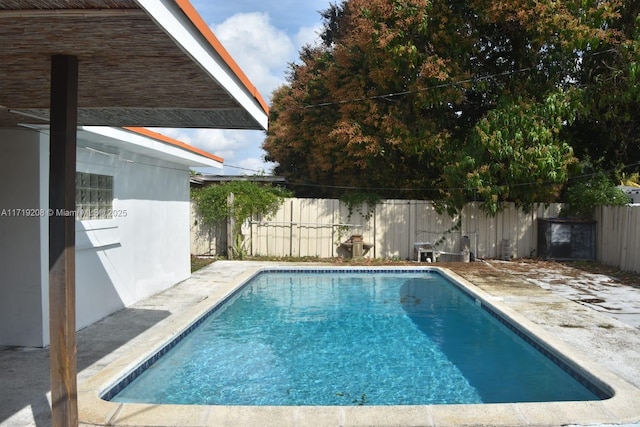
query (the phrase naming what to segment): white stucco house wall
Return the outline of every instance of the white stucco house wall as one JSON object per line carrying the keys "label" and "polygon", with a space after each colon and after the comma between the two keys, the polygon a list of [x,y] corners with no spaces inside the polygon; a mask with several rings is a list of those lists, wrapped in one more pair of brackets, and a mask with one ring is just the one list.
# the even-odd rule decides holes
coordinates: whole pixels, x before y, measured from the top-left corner
{"label": "white stucco house wall", "polygon": [[[264,99],[188,0],[124,0],[111,2],[39,0],[0,2],[0,36],[11,43],[0,44],[0,245],[0,345],[50,347],[53,418],[60,425],[77,414],[75,332],[105,316],[186,279],[190,275],[189,248],[189,167],[221,166],[222,159],[147,130],[127,126],[253,130],[267,130],[269,109]],[[56,212],[49,216],[50,206],[73,210],[75,194],[75,211],[69,215]]]}
{"label": "white stucco house wall", "polygon": [[[76,260],[76,326],[80,329],[106,316],[190,277],[190,217],[189,184],[190,167],[222,167],[222,159],[146,130],[105,127],[81,127],[78,131],[77,158],[77,177],[106,177],[102,183],[108,189],[79,189],[82,183],[76,182],[77,193],[76,204],[81,197],[91,198],[91,191],[103,204],[94,206],[100,218],[87,218],[86,210],[75,212]],[[49,137],[47,127],[0,129],[0,345],[41,347],[49,344],[49,327],[48,276],[49,268],[48,241]],[[107,196],[95,195],[102,190]]]}

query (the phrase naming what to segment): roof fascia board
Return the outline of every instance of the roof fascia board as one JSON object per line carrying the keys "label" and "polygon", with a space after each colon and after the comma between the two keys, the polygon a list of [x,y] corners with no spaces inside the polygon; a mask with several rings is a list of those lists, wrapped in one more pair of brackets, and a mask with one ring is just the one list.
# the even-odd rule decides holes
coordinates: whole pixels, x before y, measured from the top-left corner
{"label": "roof fascia board", "polygon": [[[137,132],[118,128],[102,126],[82,126],[79,130],[97,135],[111,140],[110,145],[114,145],[123,150],[146,155],[150,157],[157,157],[167,161],[167,157],[180,164],[197,167],[213,167],[221,169],[223,165],[222,161],[216,160],[168,143],[142,134]],[[163,154],[163,156],[154,156],[154,152]],[[106,140],[100,142],[109,144]]]}
{"label": "roof fascia board", "polygon": [[150,138],[159,141],[172,145],[190,152],[194,154],[202,156],[220,163],[222,164],[224,161],[222,157],[214,155],[210,153],[190,145],[147,128],[141,127],[123,127],[125,130],[139,134]]}
{"label": "roof fascia board", "polygon": [[219,42],[217,47],[211,44],[210,39],[217,41],[213,33],[203,34],[204,28],[199,28],[195,20],[203,21],[188,2],[181,1],[182,6],[178,5],[175,0],[135,0],[146,11],[165,32],[176,41],[178,45],[235,99],[239,102],[265,131],[268,127],[268,108],[260,102],[259,95],[253,86],[247,87],[243,81],[243,77],[248,82],[244,74],[238,74],[239,68]]}
{"label": "roof fascia board", "polygon": [[222,58],[231,70],[260,105],[265,113],[269,115],[269,107],[257,89],[239,66],[207,24],[192,5],[189,0],[175,0],[176,2],[199,32]]}
{"label": "roof fascia board", "polygon": [[[223,168],[224,160],[220,157],[161,134],[149,130],[145,128],[122,128],[103,126],[79,126],[78,131],[78,139],[85,141],[90,138],[92,142],[115,147],[124,152],[143,154],[149,157],[155,157],[173,161],[186,166]],[[22,124],[19,126],[46,134],[50,134],[49,125]],[[87,136],[92,134],[94,138]]]}

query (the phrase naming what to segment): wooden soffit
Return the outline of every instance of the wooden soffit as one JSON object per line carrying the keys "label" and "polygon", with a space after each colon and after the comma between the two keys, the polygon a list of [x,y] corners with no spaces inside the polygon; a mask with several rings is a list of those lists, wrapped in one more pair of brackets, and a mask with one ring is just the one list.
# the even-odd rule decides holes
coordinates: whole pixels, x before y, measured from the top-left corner
{"label": "wooden soffit", "polygon": [[[203,34],[203,22],[194,22],[194,11],[184,10],[185,0],[3,0],[0,4],[0,82],[0,127],[11,127],[21,124],[46,124],[49,119],[51,56],[55,54],[75,55],[79,62],[78,103],[78,125],[245,129],[265,129],[268,110],[257,92],[238,73],[237,67],[226,53],[211,44],[212,34]],[[195,50],[180,40],[181,34],[194,43]],[[159,15],[168,16],[173,24],[160,23]]]}

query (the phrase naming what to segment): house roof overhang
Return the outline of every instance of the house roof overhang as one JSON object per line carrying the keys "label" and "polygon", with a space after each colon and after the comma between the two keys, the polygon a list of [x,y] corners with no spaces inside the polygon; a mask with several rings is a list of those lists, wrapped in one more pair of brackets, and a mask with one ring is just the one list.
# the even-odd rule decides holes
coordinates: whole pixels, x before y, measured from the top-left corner
{"label": "house roof overhang", "polygon": [[[84,149],[127,161],[132,161],[128,158],[134,155],[140,155],[186,167],[213,167],[221,169],[223,165],[223,158],[184,143],[178,140],[145,128],[133,127],[122,128],[101,126],[80,126],[77,132],[77,148],[80,150]],[[49,133],[49,127],[45,125],[28,125],[45,134]]]}
{"label": "house roof overhang", "polygon": [[260,95],[187,0],[13,0],[0,3],[0,39],[5,40],[0,46],[0,127],[13,127],[20,124],[47,124],[50,116],[50,88],[51,56],[57,54],[77,56],[79,65],[78,98],[78,126],[131,126],[199,128],[250,129],[263,130],[267,128],[268,108]]}
{"label": "house roof overhang", "polygon": [[[0,127],[51,125],[49,175],[49,208],[54,212],[75,210],[76,129],[81,126],[210,128],[267,130],[268,108],[256,90],[208,28],[187,0],[2,0],[0,4],[0,92]],[[52,417],[54,425],[78,425],[76,348],[75,341],[75,217],[55,214],[49,217],[49,314]]]}

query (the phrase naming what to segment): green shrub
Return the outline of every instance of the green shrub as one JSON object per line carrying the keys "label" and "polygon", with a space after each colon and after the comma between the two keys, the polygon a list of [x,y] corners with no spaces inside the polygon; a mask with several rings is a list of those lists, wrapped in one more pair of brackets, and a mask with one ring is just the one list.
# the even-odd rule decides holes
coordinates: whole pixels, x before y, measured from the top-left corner
{"label": "green shrub", "polygon": [[622,190],[602,172],[597,172],[589,179],[574,182],[567,187],[564,194],[563,201],[566,204],[561,211],[560,216],[569,218],[592,219],[594,215],[594,208],[597,206],[618,206],[625,205],[631,202],[630,197]]}
{"label": "green shrub", "polygon": [[[214,226],[230,216],[234,219],[234,229],[232,235],[235,251],[244,250],[241,228],[243,224],[254,215],[262,215],[267,216],[275,214],[283,202],[285,198],[292,196],[289,192],[279,187],[263,186],[250,181],[233,181],[219,185],[212,185],[201,188],[192,189],[191,196],[196,205],[196,209],[205,225]],[[233,193],[233,205],[228,207],[228,198]]]}

